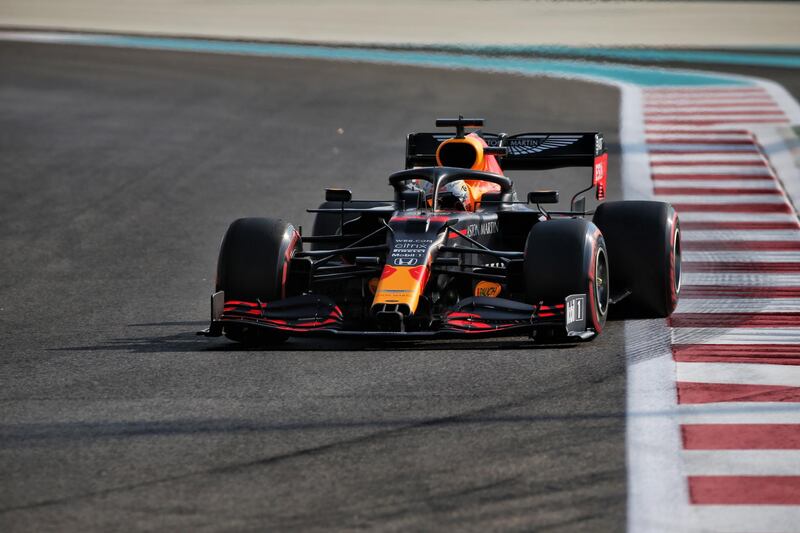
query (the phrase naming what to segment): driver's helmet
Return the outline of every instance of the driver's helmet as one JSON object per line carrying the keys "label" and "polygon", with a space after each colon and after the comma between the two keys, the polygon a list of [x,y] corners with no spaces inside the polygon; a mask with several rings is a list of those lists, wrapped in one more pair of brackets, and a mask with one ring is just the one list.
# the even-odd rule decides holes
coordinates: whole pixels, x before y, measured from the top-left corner
{"label": "driver's helmet", "polygon": [[[458,180],[442,185],[439,189],[439,200],[440,208],[447,209],[468,211],[472,211],[473,206],[469,188],[465,180]],[[433,200],[433,186],[430,182],[423,180],[414,180],[415,187],[425,192],[427,200],[431,203]]]}

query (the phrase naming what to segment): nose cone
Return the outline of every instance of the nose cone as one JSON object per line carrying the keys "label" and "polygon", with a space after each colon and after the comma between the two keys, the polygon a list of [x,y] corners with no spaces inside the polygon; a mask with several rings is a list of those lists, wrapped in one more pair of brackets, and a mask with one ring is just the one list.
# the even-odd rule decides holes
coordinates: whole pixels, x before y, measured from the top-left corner
{"label": "nose cone", "polygon": [[429,271],[427,266],[396,266],[386,265],[378,284],[372,306],[373,311],[383,309],[384,305],[398,306],[397,309],[406,309],[409,315],[414,314],[417,308],[421,294],[423,293],[429,277]]}

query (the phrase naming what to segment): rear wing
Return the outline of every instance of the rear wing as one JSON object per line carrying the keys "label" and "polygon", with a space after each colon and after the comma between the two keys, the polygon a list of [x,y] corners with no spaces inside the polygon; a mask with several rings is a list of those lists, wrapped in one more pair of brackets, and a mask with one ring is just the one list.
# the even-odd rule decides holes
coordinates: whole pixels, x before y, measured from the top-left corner
{"label": "rear wing", "polygon": [[[597,199],[605,199],[607,175],[607,153],[602,133],[596,132],[562,133],[526,133],[511,135],[479,132],[478,135],[483,138],[489,147],[503,147],[507,149],[507,155],[495,157],[503,170],[544,170],[568,167],[592,167],[592,184],[589,188],[596,187]],[[436,150],[442,142],[453,137],[453,134],[433,133],[412,133],[407,136],[406,155],[406,168],[436,165]]]}

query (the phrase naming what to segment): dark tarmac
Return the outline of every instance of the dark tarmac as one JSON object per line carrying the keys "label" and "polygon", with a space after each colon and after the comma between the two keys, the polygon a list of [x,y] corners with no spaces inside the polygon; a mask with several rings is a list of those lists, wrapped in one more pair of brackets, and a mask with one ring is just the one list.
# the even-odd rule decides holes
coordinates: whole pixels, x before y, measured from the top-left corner
{"label": "dark tarmac", "polygon": [[[626,511],[625,430],[625,367],[622,322],[612,322],[597,341],[574,347],[538,347],[524,339],[372,345],[339,341],[293,340],[276,350],[246,351],[225,339],[209,340],[193,334],[205,326],[218,246],[228,224],[240,216],[284,217],[311,229],[311,216],[303,210],[320,204],[325,186],[349,186],[359,199],[388,197],[387,175],[402,167],[406,132],[431,130],[436,116],[485,116],[489,131],[603,130],[611,149],[610,197],[620,197],[617,125],[619,96],[614,88],[572,81],[408,67],[33,44],[0,43],[0,349],[0,529],[5,531],[222,530],[454,530],[623,531]],[[589,180],[588,170],[514,179],[523,193],[545,184],[573,192]]]}

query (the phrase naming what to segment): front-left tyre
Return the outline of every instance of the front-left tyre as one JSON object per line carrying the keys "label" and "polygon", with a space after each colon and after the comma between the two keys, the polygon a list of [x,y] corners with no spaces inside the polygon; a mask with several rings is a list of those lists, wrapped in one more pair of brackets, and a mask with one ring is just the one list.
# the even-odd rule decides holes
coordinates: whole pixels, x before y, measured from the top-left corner
{"label": "front-left tyre", "polygon": [[585,294],[587,307],[586,326],[597,334],[601,333],[606,321],[610,303],[608,254],[603,236],[598,228],[592,223],[583,219],[556,219],[536,223],[529,234],[525,251],[524,268],[526,289],[528,301],[535,304],[543,303],[551,305],[564,302],[568,295]]}

